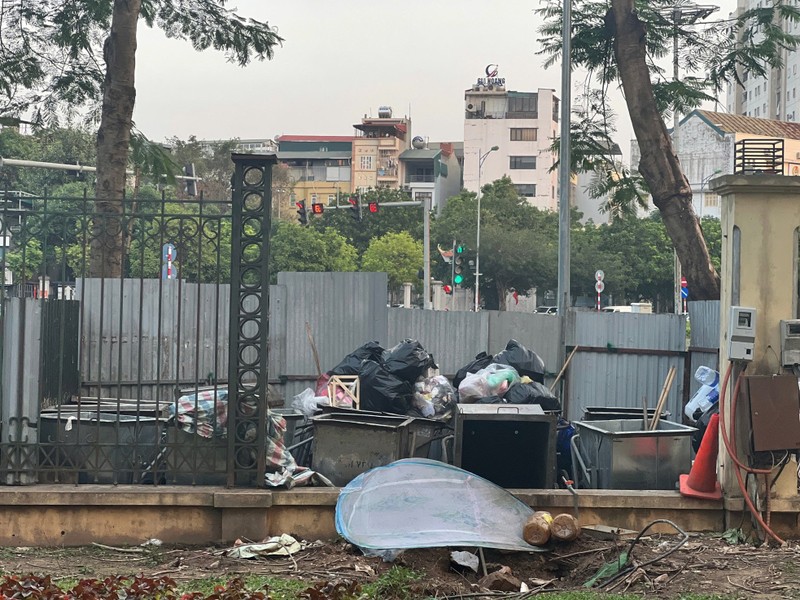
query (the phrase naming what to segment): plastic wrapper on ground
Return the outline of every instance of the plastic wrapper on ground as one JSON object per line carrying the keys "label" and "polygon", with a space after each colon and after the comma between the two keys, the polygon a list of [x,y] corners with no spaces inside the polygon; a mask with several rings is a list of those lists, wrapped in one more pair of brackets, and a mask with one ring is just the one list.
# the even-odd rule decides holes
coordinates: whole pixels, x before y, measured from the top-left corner
{"label": "plastic wrapper on ground", "polygon": [[351,543],[372,554],[384,555],[383,550],[441,547],[479,547],[532,552],[546,550],[528,545],[522,538],[523,527],[534,511],[504,489],[467,471],[436,461],[412,457],[373,469],[357,477],[342,489],[337,502],[335,520],[338,533]]}

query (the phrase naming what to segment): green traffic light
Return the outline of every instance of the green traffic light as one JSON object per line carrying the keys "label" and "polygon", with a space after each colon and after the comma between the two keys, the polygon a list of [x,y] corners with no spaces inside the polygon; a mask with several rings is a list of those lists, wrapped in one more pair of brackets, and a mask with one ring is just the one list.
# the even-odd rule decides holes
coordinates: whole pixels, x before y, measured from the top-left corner
{"label": "green traffic light", "polygon": [[454,283],[458,285],[459,285],[463,282],[464,278],[463,275],[457,274],[454,278]]}
{"label": "green traffic light", "polygon": [[464,252],[464,248],[462,245],[458,245],[456,249],[456,253],[458,254],[462,254]]}

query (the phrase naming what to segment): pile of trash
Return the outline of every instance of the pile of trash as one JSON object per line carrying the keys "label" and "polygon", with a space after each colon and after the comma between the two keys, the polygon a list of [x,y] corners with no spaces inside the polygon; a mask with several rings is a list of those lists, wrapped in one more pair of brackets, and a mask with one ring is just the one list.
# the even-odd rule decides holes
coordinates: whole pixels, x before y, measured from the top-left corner
{"label": "pile of trash", "polygon": [[483,352],[457,372],[452,382],[439,373],[434,359],[417,340],[407,339],[387,350],[375,341],[366,343],[346,356],[340,363],[319,378],[315,390],[308,388],[294,398],[291,406],[310,417],[322,406],[334,404],[340,407],[342,398],[329,399],[328,382],[332,376],[358,376],[360,380],[360,410],[428,418],[443,421],[451,420],[457,403],[481,403],[538,404],[546,411],[560,411],[561,407],[558,400],[544,384],[545,366],[539,355],[512,339],[502,351],[494,355]]}

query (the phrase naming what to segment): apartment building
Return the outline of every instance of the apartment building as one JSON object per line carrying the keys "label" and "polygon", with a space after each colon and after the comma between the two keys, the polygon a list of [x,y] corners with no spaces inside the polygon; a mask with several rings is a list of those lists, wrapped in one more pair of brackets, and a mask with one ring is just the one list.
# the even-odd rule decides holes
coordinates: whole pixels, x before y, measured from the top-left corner
{"label": "apartment building", "polygon": [[351,185],[352,191],[363,190],[380,187],[399,188],[404,179],[400,157],[403,152],[411,148],[411,121],[408,117],[394,118],[391,107],[383,106],[379,108],[378,118],[364,116],[360,123],[352,125],[356,131],[352,147],[352,178]]}
{"label": "apartment building", "polygon": [[[550,172],[556,158],[550,148],[558,129],[559,101],[552,89],[539,89],[535,92],[522,92],[507,90],[505,78],[497,77],[497,71],[491,64],[486,70],[487,76],[480,78],[465,93],[464,154],[463,168],[465,189],[475,192],[482,185],[506,175],[510,177],[520,195],[525,197],[531,205],[548,210],[556,210],[558,206],[558,177],[556,171]],[[497,150],[487,154],[495,145]]]}
{"label": "apartment building", "polygon": [[348,194],[351,190],[353,144],[354,136],[282,135],[275,138],[278,145],[277,160],[290,168],[290,176],[294,183],[293,190],[295,197],[313,203],[335,204],[338,193]]}

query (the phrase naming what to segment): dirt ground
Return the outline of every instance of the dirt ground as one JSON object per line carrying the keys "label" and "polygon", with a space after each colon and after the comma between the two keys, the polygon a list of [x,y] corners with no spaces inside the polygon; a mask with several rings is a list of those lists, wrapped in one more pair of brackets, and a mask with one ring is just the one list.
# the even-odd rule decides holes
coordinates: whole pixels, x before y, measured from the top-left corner
{"label": "dirt ground", "polygon": [[[224,578],[240,575],[264,575],[302,580],[307,583],[354,581],[365,583],[376,579],[393,566],[377,558],[363,556],[359,550],[344,542],[314,543],[291,558],[232,559],[224,556],[224,547],[188,548],[153,546],[116,549],[96,546],[77,548],[0,548],[0,570],[7,574],[49,574],[54,577],[72,579],[118,575],[170,576],[180,583],[215,577]],[[684,546],[669,556],[618,580],[616,586],[607,591],[637,593],[672,598],[688,592],[703,594],[726,594],[733,598],[800,598],[800,544],[794,542],[783,548],[756,548],[750,545],[732,545],[717,536],[692,536]],[[489,573],[505,566],[532,590],[578,590],[605,563],[613,560],[629,545],[628,541],[601,541],[584,535],[574,542],[560,545],[543,554],[508,553],[487,549],[485,557]],[[414,593],[438,597],[477,593],[480,574],[455,572],[451,567],[450,549],[407,550],[393,563],[410,568],[425,575],[415,585]],[[642,563],[668,551],[678,539],[674,536],[656,535],[640,541],[633,553],[635,560]]]}

